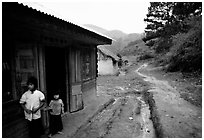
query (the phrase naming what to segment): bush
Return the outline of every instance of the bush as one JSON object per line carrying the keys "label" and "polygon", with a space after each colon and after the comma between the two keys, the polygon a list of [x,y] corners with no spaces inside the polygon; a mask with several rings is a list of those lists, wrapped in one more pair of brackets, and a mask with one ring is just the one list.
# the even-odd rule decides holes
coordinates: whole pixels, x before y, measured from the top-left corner
{"label": "bush", "polygon": [[164,53],[168,52],[169,50],[172,45],[172,39],[171,38],[166,36],[167,37],[162,37],[157,41],[155,43],[154,47],[155,51],[157,54]]}
{"label": "bush", "polygon": [[170,51],[172,54],[172,56],[170,57],[168,70],[171,71],[176,71],[180,70],[184,72],[201,71],[202,69],[202,27],[200,23],[202,22],[201,20],[197,18],[192,18],[193,21],[189,21],[189,24],[193,27],[186,33],[180,33],[172,37],[173,46],[171,47]]}
{"label": "bush", "polygon": [[154,58],[154,56],[153,55],[149,53],[146,53],[142,55],[139,57],[139,60],[144,60]]}
{"label": "bush", "polygon": [[155,41],[153,40],[149,40],[151,41],[146,41],[148,42],[144,44],[148,46],[151,47],[154,45]]}
{"label": "bush", "polygon": [[202,69],[202,17],[192,17],[185,20],[185,24],[186,28],[185,32],[182,31],[174,35],[172,35],[168,37],[167,36],[162,37],[157,41],[155,43],[153,47],[156,53],[156,58],[155,58],[157,65],[160,65],[167,66],[167,71],[180,71],[184,72],[201,71]]}

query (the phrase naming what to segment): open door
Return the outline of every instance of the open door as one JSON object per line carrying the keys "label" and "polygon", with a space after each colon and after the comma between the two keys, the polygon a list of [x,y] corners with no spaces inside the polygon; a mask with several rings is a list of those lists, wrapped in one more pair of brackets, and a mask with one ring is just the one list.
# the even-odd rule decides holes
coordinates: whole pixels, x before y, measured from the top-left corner
{"label": "open door", "polygon": [[82,97],[81,84],[77,84],[79,85],[74,85],[72,86],[72,90],[70,100],[71,98],[70,107],[70,112],[75,112],[83,109],[84,108],[83,101]]}
{"label": "open door", "polygon": [[66,70],[65,49],[56,47],[47,47],[45,50],[45,60],[46,78],[46,84],[47,92],[48,104],[52,98],[53,100],[53,93],[57,91],[61,91],[60,97],[62,100],[64,104],[64,108],[66,112],[67,110],[67,99],[66,80]]}
{"label": "open door", "polygon": [[71,87],[70,98],[70,112],[75,112],[83,109],[84,107],[82,95],[82,85],[81,68],[81,58],[80,51],[78,50],[74,50],[74,49],[70,51],[69,60],[70,64],[69,66],[70,74],[71,80],[70,78],[71,83]]}

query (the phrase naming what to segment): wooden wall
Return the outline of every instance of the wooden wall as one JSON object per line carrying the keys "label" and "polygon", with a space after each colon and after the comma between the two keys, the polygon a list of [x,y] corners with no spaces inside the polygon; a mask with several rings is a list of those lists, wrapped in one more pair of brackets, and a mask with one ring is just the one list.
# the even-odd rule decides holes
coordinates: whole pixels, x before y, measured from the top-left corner
{"label": "wooden wall", "polygon": [[96,79],[96,67],[97,63],[96,56],[96,48],[95,46],[91,46],[76,44],[75,44],[70,48],[69,59],[69,74],[71,79],[70,80],[70,89],[71,89],[69,94],[70,100],[70,112],[74,112],[83,109],[84,105],[83,99],[84,97],[84,92],[95,87],[96,87],[95,81]]}
{"label": "wooden wall", "polygon": [[[20,98],[23,93],[23,89],[26,85],[26,81],[28,77],[32,75],[37,77],[39,84],[39,89],[43,91],[46,97],[46,80],[44,50],[44,46],[67,47],[67,75],[64,75],[68,78],[66,82],[68,98],[69,99],[68,106],[69,108],[71,101],[72,97],[71,96],[72,86],[77,85],[81,85],[81,92],[85,91],[95,86],[94,81],[96,77],[96,70],[97,65],[96,54],[96,46],[90,46],[86,45],[91,42],[95,44],[94,36],[87,38],[88,33],[84,31],[83,35],[80,35],[79,30],[69,31],[69,24],[62,22],[67,25],[66,30],[64,30],[63,26],[57,25],[62,23],[61,20],[56,20],[52,17],[42,15],[38,13],[37,19],[34,12],[29,11],[34,14],[28,17],[27,12],[24,16],[23,11],[15,11],[19,14],[16,15],[15,12],[10,12],[12,11],[12,7],[8,10],[9,6],[7,7],[3,6],[3,13],[2,23],[3,53],[5,57],[8,53],[10,57],[5,58],[11,60],[11,66],[10,77],[12,83],[11,88],[12,100],[7,101],[2,103],[2,137],[28,137],[28,129],[27,124],[24,118],[24,113],[20,106],[19,101]],[[24,57],[25,57],[23,51],[19,53],[21,53],[23,57],[19,58],[16,54],[19,50],[18,45],[25,49],[29,56],[30,62],[26,62],[27,59],[25,58],[23,63],[31,63],[32,68],[23,69],[23,70],[19,67],[21,64],[15,61]],[[48,118],[46,112],[43,112],[43,122],[44,126],[48,126]],[[87,44],[78,44],[85,41]],[[3,82],[7,81],[3,78]],[[75,37],[73,39],[73,32]],[[24,86],[23,88],[20,86]],[[70,26],[73,27],[74,25]],[[80,42],[79,41],[80,36]]]}
{"label": "wooden wall", "polygon": [[18,100],[8,103],[4,104],[3,103],[2,112],[2,137],[5,138],[15,138],[28,137],[28,126],[26,121],[24,117],[24,113],[23,110],[20,105],[18,101]]}

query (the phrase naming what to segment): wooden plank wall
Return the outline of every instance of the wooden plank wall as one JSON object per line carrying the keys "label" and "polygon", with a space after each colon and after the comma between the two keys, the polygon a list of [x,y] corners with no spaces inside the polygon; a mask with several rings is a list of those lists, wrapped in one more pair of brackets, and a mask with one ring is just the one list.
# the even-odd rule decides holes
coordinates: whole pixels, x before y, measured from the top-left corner
{"label": "wooden plank wall", "polygon": [[20,105],[18,100],[5,104],[3,104],[2,111],[2,137],[5,138],[15,138],[28,137],[28,126],[24,117],[24,113],[23,110]]}

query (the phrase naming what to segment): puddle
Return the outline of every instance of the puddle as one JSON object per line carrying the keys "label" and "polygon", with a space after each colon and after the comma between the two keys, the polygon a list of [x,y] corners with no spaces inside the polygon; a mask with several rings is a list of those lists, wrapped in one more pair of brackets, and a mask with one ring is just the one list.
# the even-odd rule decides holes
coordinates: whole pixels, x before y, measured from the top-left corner
{"label": "puddle", "polygon": [[145,102],[140,95],[138,98],[137,96],[137,99],[140,103],[141,108],[140,109],[140,114],[142,121],[141,125],[142,125],[141,129],[142,133],[142,138],[154,138],[156,137],[153,123],[151,119],[150,120],[151,116],[150,109],[148,104],[146,103]]}

